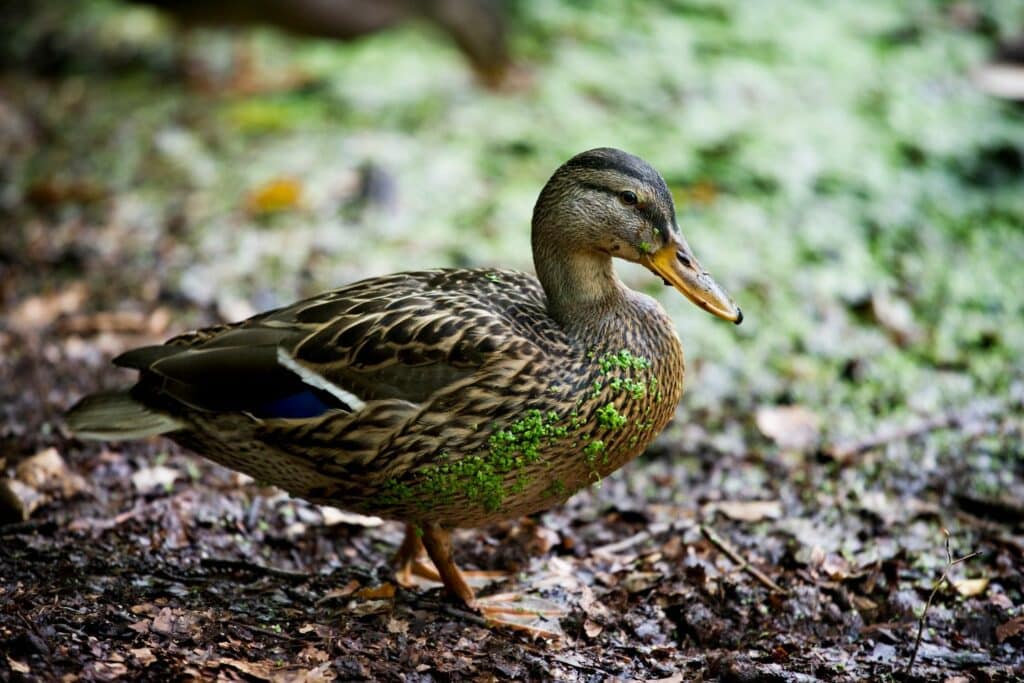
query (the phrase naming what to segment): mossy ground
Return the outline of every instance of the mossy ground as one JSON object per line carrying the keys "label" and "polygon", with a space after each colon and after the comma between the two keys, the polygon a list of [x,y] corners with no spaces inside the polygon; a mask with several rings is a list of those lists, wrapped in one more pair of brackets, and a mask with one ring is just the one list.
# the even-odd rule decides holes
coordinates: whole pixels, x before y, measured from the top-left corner
{"label": "mossy ground", "polygon": [[[342,677],[560,676],[569,679],[777,675],[859,680],[895,676],[907,658],[923,600],[945,562],[941,528],[949,528],[955,552],[984,551],[953,574],[989,581],[980,594],[939,593],[916,672],[935,679],[957,670],[999,678],[1021,661],[1022,555],[1024,344],[1024,132],[1021,109],[978,93],[969,77],[998,39],[1024,28],[1024,3],[1003,0],[738,3],[719,0],[587,3],[523,0],[512,11],[513,47],[533,74],[532,88],[511,96],[477,90],[456,51],[415,25],[348,46],[291,40],[266,30],[251,34],[260,68],[271,75],[301,70],[310,85],[287,93],[215,98],[188,90],[173,71],[178,38],[157,15],[110,2],[40,3],[15,17],[0,76],[0,377],[5,467],[50,444],[92,482],[91,494],[53,502],[38,513],[39,528],[0,539],[0,646],[0,678],[25,665],[40,679],[82,670],[95,679],[123,670],[133,676],[213,675],[196,650],[237,662],[309,662],[311,647]],[[550,533],[531,534],[507,527],[464,534],[460,548],[469,564],[509,567],[519,560],[530,580],[552,575],[573,609],[570,649],[524,645],[508,634],[489,633],[404,596],[377,613],[360,602],[319,602],[332,587],[387,580],[383,566],[395,529],[319,528],[315,512],[301,502],[263,498],[161,442],[101,450],[71,442],[60,430],[60,412],[83,392],[129,380],[106,369],[109,356],[192,325],[239,317],[356,278],[404,269],[456,264],[530,268],[528,224],[537,190],[555,167],[577,151],[600,145],[620,146],[649,160],[664,174],[676,199],[680,225],[698,257],[742,307],[747,320],[738,329],[702,313],[640,268],[619,269],[627,283],[658,296],[676,322],[688,356],[688,388],[674,424],[643,460],[541,519]],[[202,554],[334,574],[293,588],[283,579],[206,576],[198,559]],[[695,523],[710,523],[791,592],[775,598],[702,539]],[[134,491],[126,481],[160,455],[184,476],[165,490]],[[841,457],[842,446],[928,423],[948,425]],[[208,32],[200,57],[222,65],[232,50],[231,36]],[[608,557],[592,550],[653,528],[652,539]],[[527,565],[524,538],[548,539],[546,552]],[[729,506],[753,500],[778,502],[769,515]],[[424,641],[445,652],[418,660],[408,653]],[[778,405],[804,409],[771,426]]]}

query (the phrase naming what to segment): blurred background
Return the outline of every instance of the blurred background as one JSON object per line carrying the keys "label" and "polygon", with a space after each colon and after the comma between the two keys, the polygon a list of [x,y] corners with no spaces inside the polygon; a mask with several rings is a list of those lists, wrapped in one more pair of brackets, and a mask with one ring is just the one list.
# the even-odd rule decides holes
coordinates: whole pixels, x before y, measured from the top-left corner
{"label": "blurred background", "polygon": [[[688,388],[675,424],[640,463],[569,510],[662,504],[694,510],[723,499],[780,501],[741,532],[773,562],[812,563],[811,549],[858,567],[899,557],[922,588],[946,562],[939,528],[950,527],[964,552],[986,545],[993,554],[977,566],[1020,609],[1022,540],[1024,475],[1021,403],[1024,391],[1024,111],[1012,98],[1023,80],[1012,45],[1024,29],[1024,3],[1011,0],[729,2],[725,0],[445,2],[338,3],[337,16],[299,23],[268,0],[266,16],[250,17],[262,3],[124,2],[8,2],[0,20],[0,257],[2,438],[8,463],[61,441],[59,413],[84,391],[127,381],[107,369],[109,357],[127,347],[202,324],[234,319],[363,277],[423,267],[490,265],[531,270],[528,234],[533,201],[551,172],[573,154],[595,146],[617,146],[647,159],[663,174],[676,199],[680,225],[699,258],[742,307],[747,319],[739,329],[705,315],[638,268],[618,267],[627,283],[660,298],[676,322],[688,356]],[[995,615],[982,641],[996,660],[1013,641],[994,639]],[[203,4],[223,8],[223,16],[204,15]]]}

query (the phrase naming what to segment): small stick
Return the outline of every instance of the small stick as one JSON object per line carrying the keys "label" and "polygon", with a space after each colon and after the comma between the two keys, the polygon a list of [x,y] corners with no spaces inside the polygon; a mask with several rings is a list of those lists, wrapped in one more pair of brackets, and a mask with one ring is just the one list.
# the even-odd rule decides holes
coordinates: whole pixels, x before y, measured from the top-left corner
{"label": "small stick", "polygon": [[1008,406],[990,401],[979,401],[960,410],[955,410],[930,417],[911,425],[898,427],[886,426],[872,434],[860,439],[831,444],[823,449],[825,454],[838,461],[843,461],[865,452],[890,443],[911,439],[935,431],[954,428],[963,428],[968,431],[968,436],[976,436],[984,432],[989,426],[986,422],[997,415],[1006,411]]}
{"label": "small stick", "polygon": [[909,676],[912,671],[918,652],[922,637],[927,615],[932,604],[933,600],[943,583],[948,581],[948,574],[952,567],[968,560],[981,554],[979,550],[954,560],[950,548],[950,535],[948,530],[943,527],[942,531],[945,536],[945,550],[947,558],[947,564],[941,576],[934,584],[918,623],[918,630],[908,664],[904,670],[904,675]]}
{"label": "small stick", "polygon": [[651,524],[646,530],[637,533],[620,541],[604,545],[593,549],[591,553],[597,555],[614,555],[642,544],[665,533],[678,531],[692,527],[693,522],[687,520],[670,523],[663,522]]}
{"label": "small stick", "polygon": [[700,528],[701,533],[708,541],[732,560],[735,564],[739,565],[739,569],[749,574],[772,591],[781,594],[785,595],[789,592],[780,586],[764,573],[752,565],[734,548],[709,527],[702,524]]}

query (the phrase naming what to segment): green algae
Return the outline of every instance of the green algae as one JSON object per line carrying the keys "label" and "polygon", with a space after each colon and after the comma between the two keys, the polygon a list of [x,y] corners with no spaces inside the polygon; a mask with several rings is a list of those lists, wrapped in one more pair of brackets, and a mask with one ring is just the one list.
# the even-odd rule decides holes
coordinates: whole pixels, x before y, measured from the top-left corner
{"label": "green algae", "polygon": [[596,411],[596,415],[599,426],[605,429],[614,430],[622,428],[628,422],[628,418],[620,413],[612,403],[608,403]]}
{"label": "green algae", "polygon": [[628,349],[624,349],[618,352],[606,354],[598,359],[598,364],[602,374],[606,374],[615,369],[627,371],[636,370],[645,370],[650,368],[652,364],[650,360],[644,357],[634,355]]}
{"label": "green algae", "polygon": [[[583,442],[582,455],[599,482],[595,466],[599,460],[605,464],[610,456],[608,445],[604,439],[594,438],[593,429],[585,429],[588,419],[582,409],[586,399],[579,399],[570,413],[562,418],[557,412],[532,409],[505,429],[496,430],[488,439],[486,451],[452,459],[447,452],[440,454],[435,461],[417,470],[413,481],[392,479],[385,483],[379,495],[384,504],[404,504],[412,502],[425,507],[439,501],[448,503],[462,496],[489,511],[499,511],[508,495],[525,491],[531,482],[531,469],[551,464],[543,460],[544,450],[570,437],[569,449],[576,450]],[[595,358],[600,376],[592,383],[587,399],[592,400],[600,397],[604,391],[624,392],[634,401],[661,393],[656,378],[638,377],[637,374],[650,369],[652,362],[625,349],[597,357],[593,350],[588,353],[589,358]],[[607,432],[620,430],[628,424],[629,418],[610,401],[593,411],[591,418],[599,429]],[[563,388],[553,384],[547,392],[556,393]],[[633,435],[628,445],[634,446],[639,438]]]}

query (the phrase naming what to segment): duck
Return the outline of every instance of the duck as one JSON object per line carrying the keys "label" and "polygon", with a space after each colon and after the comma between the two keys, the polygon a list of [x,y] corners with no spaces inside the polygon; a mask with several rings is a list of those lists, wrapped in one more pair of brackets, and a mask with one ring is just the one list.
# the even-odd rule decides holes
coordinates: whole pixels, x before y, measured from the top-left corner
{"label": "duck", "polygon": [[451,531],[522,517],[554,506],[634,460],[670,422],[681,398],[685,375],[683,350],[673,322],[657,299],[626,286],[613,269],[614,258],[642,265],[704,311],[739,325],[742,311],[699,263],[680,229],[670,191],[660,174],[640,157],[609,147],[578,153],[558,168],[543,187],[533,209],[531,238],[535,275],[501,268],[442,268],[372,277],[244,320],[184,333],[162,344],[128,350],[112,363],[139,371],[135,386],[86,396],[67,413],[68,428],[82,440],[127,440],[162,435],[211,460],[312,502],[405,523],[405,537],[394,559],[397,582],[408,587],[418,575],[439,580],[451,599],[501,624],[509,603],[479,597],[453,558]]}
{"label": "duck", "polygon": [[[501,89],[509,80],[511,61],[506,34],[506,24],[501,5],[494,0],[148,0],[127,0],[132,3],[152,7],[170,15],[184,28],[203,26],[272,26],[295,35],[343,41],[354,40],[389,28],[412,19],[421,19],[433,24],[453,40],[469,61],[481,83],[491,89]],[[243,54],[242,68],[251,70],[251,59]],[[240,79],[253,79],[253,74],[241,74]]]}

